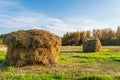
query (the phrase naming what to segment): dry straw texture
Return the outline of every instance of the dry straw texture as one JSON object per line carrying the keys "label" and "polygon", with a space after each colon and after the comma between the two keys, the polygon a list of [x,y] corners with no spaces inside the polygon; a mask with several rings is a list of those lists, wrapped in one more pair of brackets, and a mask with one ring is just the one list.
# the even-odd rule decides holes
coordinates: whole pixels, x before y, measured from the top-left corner
{"label": "dry straw texture", "polygon": [[92,40],[86,40],[83,45],[83,51],[86,52],[98,52],[102,50],[102,46],[100,40],[99,39],[96,39]]}
{"label": "dry straw texture", "polygon": [[33,29],[35,30],[19,31],[13,32],[5,35],[5,37],[3,41],[6,46],[7,44],[8,49],[7,56],[6,54],[5,64],[9,65],[13,65],[18,67],[22,66],[38,64],[39,65],[53,65],[57,63],[58,56],[59,56],[61,41],[60,37],[58,37],[58,36],[51,33],[47,31],[43,30]]}

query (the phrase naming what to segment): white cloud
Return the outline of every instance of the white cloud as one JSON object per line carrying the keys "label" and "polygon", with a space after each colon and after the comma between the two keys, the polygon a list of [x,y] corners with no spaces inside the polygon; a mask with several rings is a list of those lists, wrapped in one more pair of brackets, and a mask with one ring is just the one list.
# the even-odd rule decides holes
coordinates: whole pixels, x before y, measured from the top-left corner
{"label": "white cloud", "polygon": [[74,26],[75,24],[78,29],[86,30],[90,30],[100,28],[107,28],[108,26],[107,25],[96,20],[95,20],[88,18],[67,18],[68,22],[73,24]]}
{"label": "white cloud", "polygon": [[[0,7],[1,11],[0,12],[0,28],[1,26],[3,31],[3,27],[5,29],[12,29],[9,31],[20,29],[31,29],[35,28],[39,29],[37,28],[48,30],[59,35],[62,35],[67,32],[74,31],[87,30],[95,28],[102,28],[107,26],[103,24],[94,20],[87,18],[68,18],[60,19],[51,17],[41,13],[33,12],[28,10],[27,11],[23,5],[18,2],[13,0],[13,2],[8,2],[8,0],[1,0],[0,3],[1,4]],[[17,11],[15,12],[11,12],[13,13],[9,12],[13,10],[11,9],[17,9]],[[5,8],[6,9],[1,9],[1,8]],[[2,13],[3,11],[4,13],[4,14]]]}

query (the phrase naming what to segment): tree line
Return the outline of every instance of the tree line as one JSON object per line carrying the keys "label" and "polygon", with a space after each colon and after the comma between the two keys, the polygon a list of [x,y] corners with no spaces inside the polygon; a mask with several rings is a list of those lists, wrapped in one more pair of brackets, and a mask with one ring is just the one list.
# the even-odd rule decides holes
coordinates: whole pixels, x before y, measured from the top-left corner
{"label": "tree line", "polygon": [[62,44],[63,46],[70,45],[75,45],[75,46],[83,44],[86,39],[96,38],[100,39],[101,43],[106,46],[107,45],[117,45],[115,46],[120,45],[120,26],[118,26],[116,31],[113,30],[109,28],[107,29],[93,29],[91,32],[90,30],[84,31],[68,32],[67,33],[63,35],[62,40]]}
{"label": "tree line", "polygon": [[[61,37],[62,41],[62,45],[64,46],[71,45],[77,46],[83,44],[86,39],[97,38],[99,38],[102,44],[103,45],[107,45],[105,46],[109,45],[107,46],[112,45],[117,45],[115,46],[120,45],[120,26],[118,26],[116,31],[113,30],[109,28],[107,29],[93,29],[91,32],[90,30],[84,31],[68,32],[67,33],[62,36],[64,37]],[[0,44],[4,43],[3,42],[4,34],[0,35]]]}

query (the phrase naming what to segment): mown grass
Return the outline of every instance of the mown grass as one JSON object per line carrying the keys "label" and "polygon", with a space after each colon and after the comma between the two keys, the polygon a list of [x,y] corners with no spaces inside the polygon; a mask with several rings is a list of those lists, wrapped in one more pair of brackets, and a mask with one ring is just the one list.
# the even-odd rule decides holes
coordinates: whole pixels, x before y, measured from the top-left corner
{"label": "mown grass", "polygon": [[119,52],[120,47],[118,46],[115,47],[115,46],[110,47],[110,46],[103,47],[103,51],[101,52],[83,53],[81,49],[81,47],[77,46],[78,47],[73,46],[65,47],[65,46],[61,48],[61,52],[60,56],[58,60],[59,65],[55,67],[37,66],[29,66],[20,68],[16,68],[13,66],[8,66],[1,64],[4,62],[6,51],[0,51],[0,79],[9,80],[120,80],[120,50]]}

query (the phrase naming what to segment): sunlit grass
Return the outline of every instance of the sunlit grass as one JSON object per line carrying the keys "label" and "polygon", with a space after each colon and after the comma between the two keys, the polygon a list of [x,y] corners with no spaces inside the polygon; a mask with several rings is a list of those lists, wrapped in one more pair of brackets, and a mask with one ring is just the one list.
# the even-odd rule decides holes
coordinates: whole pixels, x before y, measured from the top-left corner
{"label": "sunlit grass", "polygon": [[4,61],[6,53],[6,51],[0,51],[0,63],[1,65],[3,61]]}
{"label": "sunlit grass", "polygon": [[[61,48],[61,52],[58,61],[59,66],[53,67],[45,67],[45,66],[34,68],[27,68],[27,70],[23,68],[16,68],[13,66],[8,66],[2,65],[5,59],[6,51],[0,51],[0,79],[11,80],[68,80],[66,79],[71,80],[120,80],[120,60],[120,52],[118,51],[113,50],[112,48],[116,48],[116,47],[112,46],[113,47],[103,47],[103,51],[102,52],[98,52],[86,53],[82,52],[81,47],[78,46],[76,47],[71,46],[67,47],[65,46]],[[117,48],[118,49],[118,46]]]}

